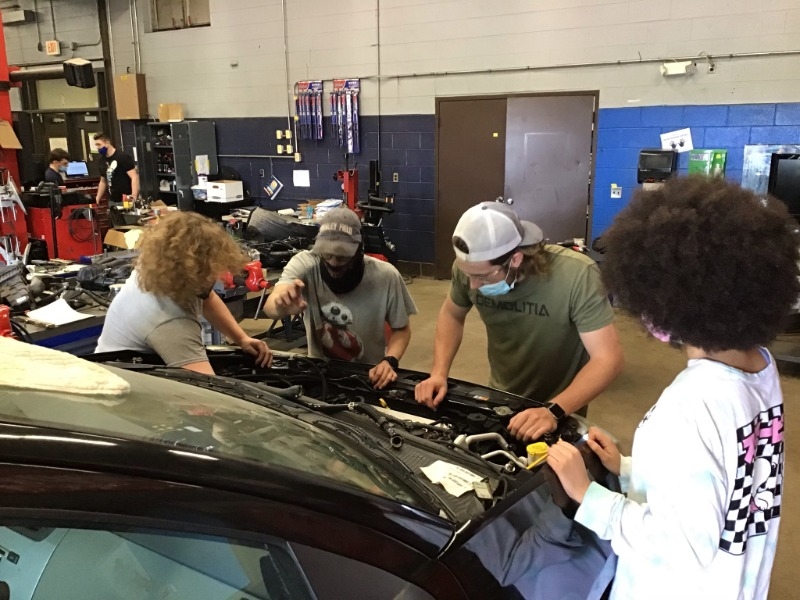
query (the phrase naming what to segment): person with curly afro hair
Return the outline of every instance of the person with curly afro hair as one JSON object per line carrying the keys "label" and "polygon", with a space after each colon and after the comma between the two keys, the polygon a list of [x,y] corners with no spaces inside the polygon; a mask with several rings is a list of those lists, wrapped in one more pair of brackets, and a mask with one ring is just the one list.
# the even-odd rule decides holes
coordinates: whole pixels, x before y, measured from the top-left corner
{"label": "person with curly afro hair", "polygon": [[589,482],[580,453],[561,441],[550,449],[548,461],[568,493],[580,506],[574,519],[610,542],[619,559],[611,598],[708,598],[738,600],[766,599],[780,521],[784,464],[784,406],[778,371],[766,346],[781,330],[800,291],[798,225],[779,201],[761,198],[731,182],[701,178],[670,180],[661,190],[640,193],[617,218],[605,237],[607,244],[604,278],[620,306],[637,317],[656,338],[683,348],[689,363],[643,418],[634,437],[632,457],[622,457],[609,435],[593,427],[586,442],[608,469],[619,476],[625,496]]}
{"label": "person with curly afro hair", "polygon": [[200,314],[228,339],[256,358],[257,365],[270,366],[273,353],[264,341],[252,338],[242,329],[219,296],[211,290],[223,272],[241,272],[247,259],[239,246],[220,226],[204,216],[190,212],[172,212],[144,232],[134,272],[109,307],[96,351],[100,353],[122,351],[155,352],[171,367],[179,367],[206,374],[214,374],[203,345]]}

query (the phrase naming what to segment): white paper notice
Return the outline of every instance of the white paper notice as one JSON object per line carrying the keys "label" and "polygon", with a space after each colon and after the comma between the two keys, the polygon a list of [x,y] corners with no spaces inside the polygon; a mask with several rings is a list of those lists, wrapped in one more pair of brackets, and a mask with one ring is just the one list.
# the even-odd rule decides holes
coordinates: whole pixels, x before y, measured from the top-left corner
{"label": "white paper notice", "polygon": [[92,316],[80,313],[72,309],[63,298],[42,308],[31,311],[27,314],[30,318],[39,321],[52,324],[57,326],[66,324],[89,318]]}
{"label": "white paper notice", "polygon": [[306,170],[293,170],[293,183],[295,187],[310,187],[310,171]]}
{"label": "white paper notice", "polygon": [[662,134],[661,135],[662,150],[673,150],[681,153],[693,150],[692,138],[690,128],[679,130]]}
{"label": "white paper notice", "polygon": [[439,460],[427,467],[422,467],[421,471],[429,478],[431,482],[442,485],[447,492],[456,497],[459,497],[468,492],[474,491],[474,484],[481,481],[483,478],[462,467]]}
{"label": "white paper notice", "polygon": [[49,138],[49,142],[50,150],[54,150],[58,148],[66,151],[68,146],[68,142],[67,138]]}

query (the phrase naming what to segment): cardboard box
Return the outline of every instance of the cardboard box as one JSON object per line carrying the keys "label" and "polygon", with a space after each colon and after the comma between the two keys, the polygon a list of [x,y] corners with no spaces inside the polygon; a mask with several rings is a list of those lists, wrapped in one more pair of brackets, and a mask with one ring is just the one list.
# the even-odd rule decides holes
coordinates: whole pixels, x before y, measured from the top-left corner
{"label": "cardboard box", "polygon": [[243,189],[243,185],[241,181],[223,180],[218,181],[208,182],[207,187],[207,201],[214,202],[234,202],[244,199]]}
{"label": "cardboard box", "polygon": [[122,228],[109,229],[104,238],[104,244],[110,246],[125,249],[133,249],[138,247],[143,231],[142,227],[120,227]]}
{"label": "cardboard box", "polygon": [[0,148],[18,150],[22,149],[22,146],[14,131],[12,126],[8,121],[0,120]]}
{"label": "cardboard box", "polygon": [[158,117],[160,122],[175,122],[182,121],[184,118],[183,105],[180,103],[163,103],[159,105]]}
{"label": "cardboard box", "polygon": [[114,87],[117,118],[121,120],[146,119],[148,115],[148,108],[145,78],[145,74],[123,74],[116,78]]}

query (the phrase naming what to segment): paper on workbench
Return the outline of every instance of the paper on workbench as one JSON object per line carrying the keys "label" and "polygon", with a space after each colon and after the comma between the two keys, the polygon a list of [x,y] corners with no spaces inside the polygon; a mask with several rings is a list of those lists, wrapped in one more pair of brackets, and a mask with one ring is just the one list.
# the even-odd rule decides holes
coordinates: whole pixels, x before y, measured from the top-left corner
{"label": "paper on workbench", "polygon": [[57,326],[66,324],[89,318],[92,316],[80,313],[71,308],[63,298],[59,300],[39,309],[28,312],[28,316],[32,319],[46,323],[49,323]]}
{"label": "paper on workbench", "polygon": [[474,484],[481,481],[484,478],[462,467],[439,460],[427,467],[421,467],[421,471],[434,483],[441,484],[447,492],[456,497],[459,497],[466,493],[474,490]]}

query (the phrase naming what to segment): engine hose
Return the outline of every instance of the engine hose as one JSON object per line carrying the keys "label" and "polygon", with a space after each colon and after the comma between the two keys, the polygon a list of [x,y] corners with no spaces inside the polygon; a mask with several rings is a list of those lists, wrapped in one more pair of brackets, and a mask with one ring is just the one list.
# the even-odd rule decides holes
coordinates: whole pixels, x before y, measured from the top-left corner
{"label": "engine hose", "polygon": [[379,411],[373,407],[363,402],[358,403],[352,403],[348,405],[352,410],[364,414],[373,420],[380,428],[386,432],[390,439],[390,443],[393,448],[398,449],[404,444],[404,438],[398,433],[389,419]]}
{"label": "engine hose", "polygon": [[327,402],[328,390],[328,384],[327,379],[322,369],[317,364],[315,361],[303,356],[293,356],[292,359],[309,364],[316,372],[319,377],[321,386],[320,402]]}
{"label": "engine hose", "polygon": [[85,289],[81,289],[82,292],[93,300],[98,304],[106,308],[110,307],[111,302],[107,299],[92,291]]}

